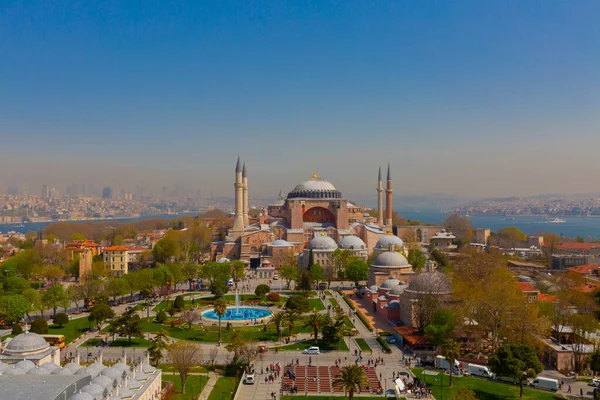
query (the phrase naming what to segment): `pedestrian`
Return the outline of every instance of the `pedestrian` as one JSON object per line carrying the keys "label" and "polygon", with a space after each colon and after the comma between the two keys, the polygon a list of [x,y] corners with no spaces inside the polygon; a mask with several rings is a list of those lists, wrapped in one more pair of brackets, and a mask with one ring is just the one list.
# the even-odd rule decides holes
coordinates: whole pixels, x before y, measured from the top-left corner
{"label": "pedestrian", "polygon": [[570,395],[571,391],[571,385],[568,385],[568,388],[567,393],[569,393]]}

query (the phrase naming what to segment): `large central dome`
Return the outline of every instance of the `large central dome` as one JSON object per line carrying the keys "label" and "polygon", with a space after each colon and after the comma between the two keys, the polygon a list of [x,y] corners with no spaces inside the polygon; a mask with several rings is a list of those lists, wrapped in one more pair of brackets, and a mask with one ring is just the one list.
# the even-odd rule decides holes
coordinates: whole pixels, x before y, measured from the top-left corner
{"label": "large central dome", "polygon": [[341,198],[341,192],[339,192],[331,182],[319,178],[315,173],[312,179],[303,182],[295,186],[295,187],[287,196],[288,199],[295,198],[316,198],[339,199]]}

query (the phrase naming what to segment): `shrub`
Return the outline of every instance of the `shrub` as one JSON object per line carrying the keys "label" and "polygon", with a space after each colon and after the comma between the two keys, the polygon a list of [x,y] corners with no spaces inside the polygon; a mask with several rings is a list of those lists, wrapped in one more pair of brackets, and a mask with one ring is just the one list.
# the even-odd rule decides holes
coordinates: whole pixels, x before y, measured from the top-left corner
{"label": "shrub", "polygon": [[384,353],[391,353],[391,349],[388,344],[383,338],[378,336],[376,339],[377,341],[380,345],[381,346]]}
{"label": "shrub", "polygon": [[175,315],[176,311],[173,307],[170,307],[166,309],[166,311],[172,318]]}
{"label": "shrub", "polygon": [[14,335],[18,335],[24,332],[22,328],[19,324],[15,324],[12,329],[12,334]]}
{"label": "shrub", "polygon": [[255,294],[258,296],[263,296],[268,293],[270,292],[270,287],[266,284],[261,284],[257,286],[255,290]]}
{"label": "shrub", "polygon": [[58,313],[54,316],[53,323],[59,325],[59,328],[61,328],[66,324],[69,322],[69,318],[67,314],[65,313]]}
{"label": "shrub", "polygon": [[344,295],[343,298],[347,305],[353,310],[355,310],[355,306],[354,305],[347,297],[347,296]]}
{"label": "shrub", "polygon": [[356,314],[361,322],[362,322],[369,331],[373,331],[375,329],[367,319],[363,313],[359,310],[358,311],[357,309]]}
{"label": "shrub", "polygon": [[271,302],[277,302],[281,300],[281,298],[280,294],[275,292],[271,292],[267,297],[267,300]]}
{"label": "shrub", "polygon": [[44,318],[38,317],[32,322],[30,331],[34,333],[41,334],[47,334],[48,332],[48,324],[46,320]]}
{"label": "shrub", "polygon": [[185,302],[183,296],[177,296],[175,299],[173,307],[178,312],[183,310]]}
{"label": "shrub", "polygon": [[301,295],[294,295],[290,297],[289,297],[287,301],[286,302],[286,308],[295,309],[296,309],[302,312],[308,311],[309,307],[309,303],[308,299]]}
{"label": "shrub", "polygon": [[226,332],[230,332],[231,330],[231,323],[229,322],[227,322],[225,329]]}
{"label": "shrub", "polygon": [[162,311],[158,312],[155,318],[157,322],[161,323],[161,324],[167,321],[167,315],[165,311],[164,310],[160,310]]}

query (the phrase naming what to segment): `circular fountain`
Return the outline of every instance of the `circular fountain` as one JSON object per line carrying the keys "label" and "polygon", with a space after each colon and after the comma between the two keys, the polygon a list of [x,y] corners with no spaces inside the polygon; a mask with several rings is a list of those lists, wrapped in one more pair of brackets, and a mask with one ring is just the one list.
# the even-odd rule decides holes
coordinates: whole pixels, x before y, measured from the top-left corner
{"label": "circular fountain", "polygon": [[[225,314],[221,317],[221,321],[236,322],[242,322],[256,320],[261,323],[272,316],[273,312],[267,308],[251,306],[240,306],[239,294],[236,290],[235,297],[235,306],[227,307]],[[218,321],[220,316],[213,310],[209,310],[202,313],[202,318],[208,320],[213,320]]]}

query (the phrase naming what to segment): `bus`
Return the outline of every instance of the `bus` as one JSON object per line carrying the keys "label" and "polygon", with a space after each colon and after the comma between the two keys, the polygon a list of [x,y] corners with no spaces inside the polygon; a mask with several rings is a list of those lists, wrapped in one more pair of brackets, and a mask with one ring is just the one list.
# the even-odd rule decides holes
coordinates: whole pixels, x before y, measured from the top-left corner
{"label": "bus", "polygon": [[39,335],[43,338],[52,346],[57,346],[61,348],[61,349],[65,347],[65,339],[64,335],[58,334],[42,334],[44,335]]}

